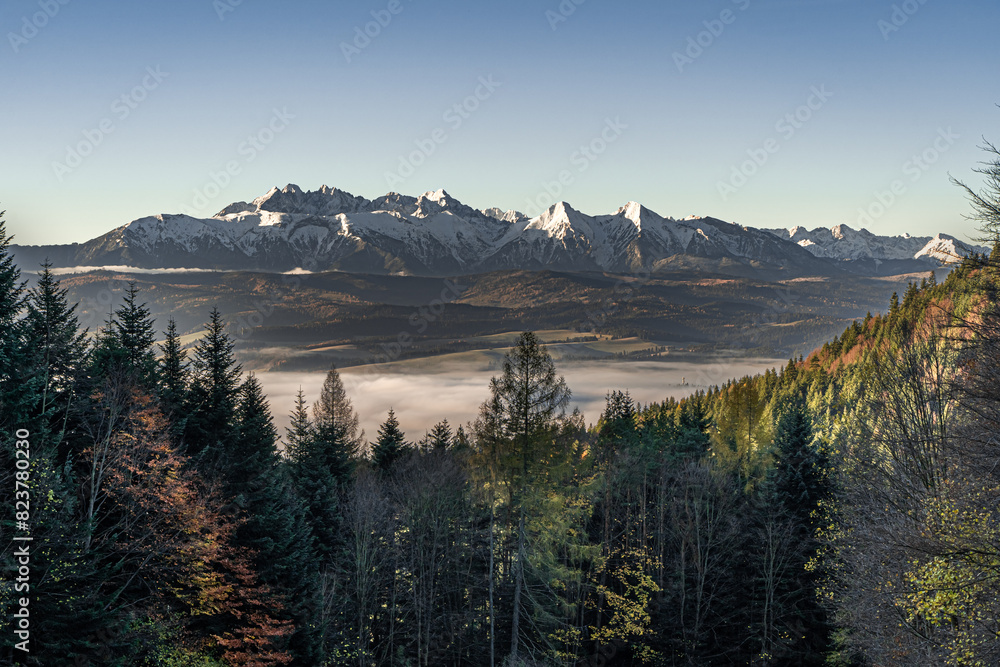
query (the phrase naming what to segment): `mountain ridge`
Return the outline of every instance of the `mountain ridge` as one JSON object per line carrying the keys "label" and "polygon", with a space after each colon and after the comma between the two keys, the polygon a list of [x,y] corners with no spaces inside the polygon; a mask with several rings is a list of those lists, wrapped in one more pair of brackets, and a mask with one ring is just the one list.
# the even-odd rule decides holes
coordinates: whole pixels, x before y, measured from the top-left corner
{"label": "mountain ridge", "polygon": [[285,271],[296,270],[439,276],[502,270],[560,270],[618,272],[658,271],[692,264],[739,272],[767,269],[790,275],[813,273],[860,273],[926,270],[967,253],[986,251],[941,233],[934,237],[883,237],[843,225],[827,228],[756,229],[709,217],[667,218],[632,200],[610,215],[587,215],[566,202],[557,202],[534,218],[514,210],[470,208],[441,188],[415,197],[392,192],[371,200],[325,185],[311,192],[290,184],[281,189],[275,187],[250,202],[233,202],[208,219],[179,214],[162,214],[140,218],[83,244],[11,247],[21,266],[47,259],[58,268],[81,266],[132,266],[142,269],[184,269]]}

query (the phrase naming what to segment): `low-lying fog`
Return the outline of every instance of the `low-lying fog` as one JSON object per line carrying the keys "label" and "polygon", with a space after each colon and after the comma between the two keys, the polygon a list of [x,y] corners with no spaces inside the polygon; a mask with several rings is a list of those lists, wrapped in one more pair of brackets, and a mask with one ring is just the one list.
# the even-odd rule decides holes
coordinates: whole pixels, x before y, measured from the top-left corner
{"label": "low-lying fog", "polygon": [[[446,418],[453,428],[474,419],[482,402],[488,397],[489,380],[500,371],[474,369],[453,364],[439,367],[435,372],[411,373],[389,372],[377,367],[346,368],[340,373],[369,440],[373,440],[390,407],[394,409],[408,440],[417,442],[436,422]],[[641,403],[660,401],[668,397],[682,398],[699,389],[784,365],[787,360],[743,358],[709,359],[703,363],[685,362],[562,362],[557,367],[573,393],[572,407],[580,407],[589,425],[598,419],[604,407],[606,394],[613,390],[628,390],[633,399]],[[324,373],[275,372],[257,374],[269,397],[276,424],[283,437],[297,393],[301,387],[310,405],[317,398],[325,377]]]}

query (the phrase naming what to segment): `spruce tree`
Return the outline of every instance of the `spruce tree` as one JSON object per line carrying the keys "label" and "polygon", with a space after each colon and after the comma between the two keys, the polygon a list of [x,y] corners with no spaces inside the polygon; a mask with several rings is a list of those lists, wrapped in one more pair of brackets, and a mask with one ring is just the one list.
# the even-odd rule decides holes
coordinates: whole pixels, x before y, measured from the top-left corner
{"label": "spruce tree", "polygon": [[403,457],[409,448],[405,440],[405,436],[395,415],[394,411],[390,409],[386,420],[380,427],[378,436],[373,446],[372,459],[375,468],[385,473],[390,472],[395,463]]}
{"label": "spruce tree", "polygon": [[159,362],[159,397],[161,409],[165,415],[172,420],[178,432],[183,432],[183,408],[188,388],[189,365],[187,359],[187,353],[183,348],[178,334],[175,320],[171,317],[165,335],[165,341],[160,346],[162,356]]}
{"label": "spruce tree", "polygon": [[5,432],[21,427],[33,400],[32,394],[38,387],[37,381],[33,381],[29,368],[26,347],[24,343],[24,324],[21,318],[26,299],[25,284],[9,250],[11,239],[6,232],[6,224],[0,211],[0,424]]}
{"label": "spruce tree", "polygon": [[286,428],[285,447],[285,454],[289,459],[294,461],[305,453],[315,437],[314,426],[309,416],[308,408],[302,388],[300,387],[297,395],[295,404],[291,415],[290,426]]}
{"label": "spruce tree", "polygon": [[813,441],[813,427],[804,400],[799,396],[794,396],[783,409],[776,425],[773,446],[774,463],[765,484],[764,502],[771,506],[765,509],[786,526],[789,554],[787,573],[779,580],[774,597],[777,617],[785,640],[771,649],[779,659],[799,665],[822,665],[830,645],[831,627],[817,594],[821,574],[806,566],[816,558],[820,547],[816,533],[822,522],[823,503],[833,495],[828,476],[828,458]]}
{"label": "spruce tree", "polygon": [[76,387],[85,367],[87,352],[86,333],[79,330],[79,323],[75,313],[76,305],[69,305],[66,290],[62,288],[51,272],[51,266],[47,261],[43,266],[37,285],[30,291],[25,319],[26,347],[32,358],[30,367],[41,385],[40,402],[34,409],[59,442],[67,427]]}
{"label": "spruce tree", "polygon": [[207,333],[196,345],[192,365],[193,376],[186,403],[187,421],[185,425],[183,438],[188,454],[205,458],[205,466],[212,468],[220,464],[227,452],[232,451],[235,432],[236,415],[241,367],[235,361],[233,340],[225,333],[225,325],[218,310],[213,308],[209,321],[206,325]]}
{"label": "spruce tree", "polygon": [[341,528],[343,520],[341,509],[354,477],[355,460],[352,454],[358,447],[350,440],[357,435],[357,419],[335,368],[328,373],[320,399],[314,407],[315,421],[309,419],[304,396],[300,390],[292,416],[291,428],[285,431],[295,489],[303,501],[322,568],[334,565],[337,555],[342,551],[344,538]]}
{"label": "spruce tree", "polygon": [[821,504],[831,493],[827,475],[828,460],[820,448],[813,444],[813,427],[804,401],[799,396],[790,400],[777,421],[773,443],[774,463],[770,483],[775,501],[794,517],[805,534],[812,534],[818,526],[818,512]]}
{"label": "spruce tree", "polygon": [[277,433],[264,392],[257,378],[251,375],[240,386],[240,397],[237,413],[237,436],[235,449],[227,455],[224,467],[227,496],[241,511],[243,518],[236,531],[235,544],[254,555],[254,565],[262,580],[285,597],[284,607],[297,627],[289,646],[303,662],[314,662],[318,659],[313,617],[316,605],[313,599],[317,569],[311,535],[301,501],[294,494],[282,468],[277,446]]}
{"label": "spruce tree", "polygon": [[278,436],[263,389],[255,376],[250,374],[239,387],[239,401],[236,417],[236,447],[226,453],[223,463],[230,498],[238,498],[241,506],[252,507],[257,496],[273,483],[279,460],[276,444]]}
{"label": "spruce tree", "polygon": [[155,378],[156,362],[153,347],[156,338],[154,323],[149,308],[138,300],[139,290],[134,282],[130,282],[121,306],[115,310],[114,325],[114,332],[123,353],[127,370],[132,374],[137,385],[144,388],[151,388],[155,386]]}
{"label": "spruce tree", "polygon": [[703,392],[699,392],[680,403],[677,410],[677,435],[673,450],[681,459],[698,459],[706,454],[711,444],[711,440],[708,434],[711,422],[707,412],[705,396]]}
{"label": "spruce tree", "polygon": [[598,432],[600,456],[605,460],[610,459],[617,452],[628,450],[637,443],[638,435],[635,405],[628,392],[614,391],[606,396],[606,407],[598,423]]}
{"label": "spruce tree", "polygon": [[[14,510],[17,463],[17,430],[29,431],[30,455],[30,494],[31,572],[45,574],[31,580],[31,658],[38,664],[57,664],[93,646],[89,638],[115,621],[102,612],[105,600],[97,594],[93,565],[81,551],[80,531],[74,515],[76,496],[66,482],[63,469],[44,435],[49,429],[54,410],[46,410],[50,415],[41,415],[42,405],[53,406],[68,398],[80,369],[73,368],[80,359],[69,359],[80,351],[73,336],[67,336],[74,315],[55,316],[60,294],[50,275],[43,280],[48,286],[29,294],[9,248],[11,241],[0,211],[0,500],[4,506]],[[39,329],[29,335],[28,307],[33,299],[35,308],[52,313],[52,321],[59,324],[56,336],[45,337]],[[59,351],[70,353],[55,365],[65,367],[47,377],[43,367],[47,352]],[[11,546],[0,555],[0,568],[9,573],[18,571]],[[16,612],[14,595],[0,595],[0,612],[8,619]],[[15,530],[13,510],[0,519],[0,526],[9,539]],[[37,327],[47,318],[37,311],[31,320]],[[40,303],[39,298],[52,304],[52,309]],[[43,398],[48,387],[48,400]]]}
{"label": "spruce tree", "polygon": [[451,447],[454,437],[447,419],[445,419],[435,425],[425,438],[421,444],[424,451],[445,451]]}

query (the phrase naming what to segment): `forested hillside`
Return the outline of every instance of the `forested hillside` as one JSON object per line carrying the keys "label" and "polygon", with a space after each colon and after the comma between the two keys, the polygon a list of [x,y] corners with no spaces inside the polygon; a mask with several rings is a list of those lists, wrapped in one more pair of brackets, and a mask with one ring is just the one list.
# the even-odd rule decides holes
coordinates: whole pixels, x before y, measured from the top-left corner
{"label": "forested hillside", "polygon": [[[268,665],[994,665],[1000,663],[1000,369],[1000,252],[968,258],[942,282],[926,281],[893,298],[887,313],[856,322],[822,349],[763,376],[743,378],[681,401],[642,406],[616,391],[595,426],[566,410],[571,390],[534,334],[524,333],[493,381],[477,421],[455,429],[444,421],[427,434],[405,434],[392,412],[368,442],[335,369],[319,397],[301,397],[295,406],[269,406],[255,377],[241,372],[221,315],[206,312],[208,334],[188,352],[171,325],[161,346],[142,294],[133,288],[94,337],[84,334],[60,284],[45,270],[37,286],[25,291],[0,222],[0,392],[2,535],[4,661],[43,665],[263,666]],[[292,426],[280,439],[270,409],[293,412]],[[29,636],[30,654],[13,646]]]}

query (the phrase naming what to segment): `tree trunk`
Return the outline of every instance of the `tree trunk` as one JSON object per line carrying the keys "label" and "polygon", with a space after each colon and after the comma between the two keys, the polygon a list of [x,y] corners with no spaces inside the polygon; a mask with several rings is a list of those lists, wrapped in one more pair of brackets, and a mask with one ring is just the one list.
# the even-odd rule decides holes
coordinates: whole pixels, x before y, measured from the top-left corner
{"label": "tree trunk", "polygon": [[525,523],[524,512],[522,507],[518,531],[518,545],[516,565],[515,590],[513,605],[512,636],[511,643],[510,663],[511,667],[516,667],[519,663],[519,625],[521,610],[521,600],[524,578],[524,555]]}

